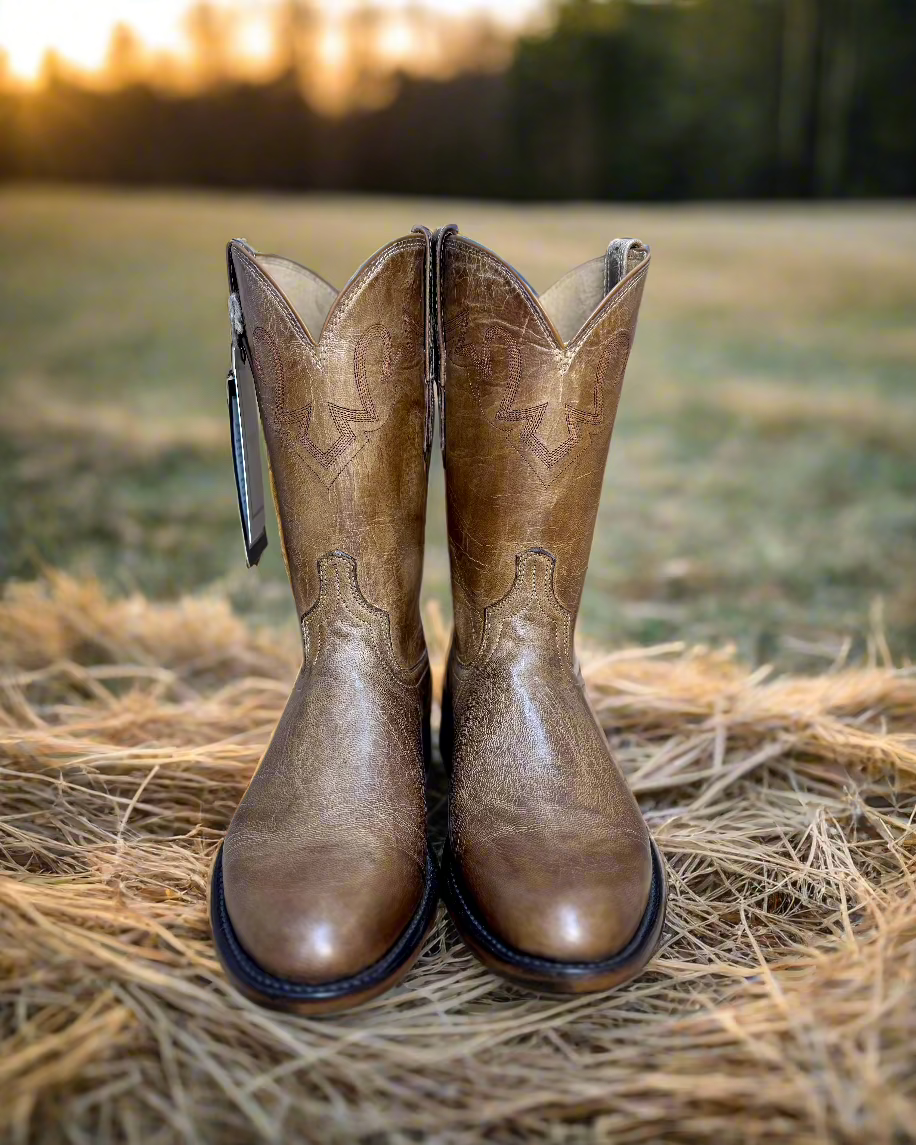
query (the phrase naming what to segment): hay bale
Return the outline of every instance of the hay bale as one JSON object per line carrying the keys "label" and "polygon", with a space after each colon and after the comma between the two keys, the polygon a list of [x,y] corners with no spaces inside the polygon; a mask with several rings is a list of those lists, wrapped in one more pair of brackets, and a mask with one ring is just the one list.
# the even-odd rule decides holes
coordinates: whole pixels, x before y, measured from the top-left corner
{"label": "hay bale", "polygon": [[[417,967],[399,989],[349,1015],[310,1020],[267,1013],[242,1000],[224,982],[210,944],[205,906],[208,865],[282,706],[297,666],[294,643],[248,629],[222,601],[189,600],[169,605],[108,597],[99,585],[59,576],[8,590],[0,612],[0,1137],[18,1143],[329,1141],[542,1142],[888,1142],[912,1139],[916,1122],[916,897],[913,818],[916,808],[916,674],[875,663],[814,678],[772,678],[739,665],[729,654],[675,646],[586,657],[584,670],[597,710],[669,862],[672,900],[663,948],[649,973],[619,992],[567,1000],[533,998],[494,979],[465,952],[443,916]],[[444,625],[435,611],[428,618],[440,680]],[[432,817],[442,829],[441,776]]]}

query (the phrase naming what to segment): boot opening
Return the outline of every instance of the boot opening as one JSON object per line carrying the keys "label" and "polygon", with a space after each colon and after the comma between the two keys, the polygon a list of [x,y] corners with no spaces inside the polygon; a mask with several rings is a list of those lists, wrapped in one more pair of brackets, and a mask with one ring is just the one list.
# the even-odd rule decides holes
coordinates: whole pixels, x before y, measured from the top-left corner
{"label": "boot opening", "polygon": [[331,308],[338,295],[338,290],[318,275],[297,263],[280,256],[258,254],[255,261],[283,293],[299,317],[313,341],[317,342]]}
{"label": "boot opening", "polygon": [[648,247],[637,240],[625,238],[613,240],[606,254],[580,265],[557,281],[539,297],[540,304],[564,343],[572,341],[590,316],[619,282],[648,256]]}

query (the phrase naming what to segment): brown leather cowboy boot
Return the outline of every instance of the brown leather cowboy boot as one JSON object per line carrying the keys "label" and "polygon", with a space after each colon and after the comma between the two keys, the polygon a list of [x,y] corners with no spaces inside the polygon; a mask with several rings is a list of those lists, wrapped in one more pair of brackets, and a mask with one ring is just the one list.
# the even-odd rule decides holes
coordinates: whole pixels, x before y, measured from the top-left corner
{"label": "brown leather cowboy boot", "polygon": [[455,627],[443,704],[442,753],[451,773],[448,841],[442,863],[444,890],[457,927],[468,945],[489,967],[520,983],[553,992],[584,992],[608,988],[636,974],[653,954],[663,925],[666,887],[662,861],[588,702],[574,653],[573,639],[614,420],[649,260],[648,248],[633,239],[614,240],[607,254],[570,272],[539,298],[508,264],[452,229],[441,234],[438,247],[446,484]]}
{"label": "brown leather cowboy boot", "polygon": [[[229,386],[254,385],[264,430],[280,533],[304,642],[304,661],[288,703],[216,858],[211,887],[211,918],[218,954],[231,979],[248,996],[269,1006],[311,1013],[343,1008],[375,996],[398,980],[416,960],[438,904],[435,870],[426,839],[425,769],[429,754],[430,673],[419,611],[431,422],[427,298],[431,235],[422,229],[383,248],[362,267],[341,294],[304,267],[233,241],[228,250],[236,371]],[[244,392],[240,427],[234,438],[243,524],[254,471],[244,456]],[[250,558],[259,556],[259,540],[246,529]]]}

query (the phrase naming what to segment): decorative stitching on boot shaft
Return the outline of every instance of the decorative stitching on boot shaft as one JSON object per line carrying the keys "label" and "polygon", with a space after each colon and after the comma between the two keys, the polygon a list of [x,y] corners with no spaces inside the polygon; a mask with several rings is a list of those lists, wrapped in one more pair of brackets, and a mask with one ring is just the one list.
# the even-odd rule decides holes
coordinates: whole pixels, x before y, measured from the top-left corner
{"label": "decorative stitching on boot shaft", "polygon": [[384,665],[398,684],[409,689],[418,688],[429,669],[428,655],[425,649],[417,663],[406,669],[398,663],[393,644],[389,613],[370,604],[359,589],[356,560],[348,554],[337,551],[323,555],[318,561],[319,594],[315,604],[301,617],[305,662],[314,665],[328,641],[327,630],[335,617],[350,621],[350,627],[364,635],[380,663]]}
{"label": "decorative stitching on boot shaft", "polygon": [[[545,442],[539,432],[548,409],[556,405],[550,399],[522,408],[517,408],[519,392],[522,384],[522,366],[520,342],[499,325],[492,325],[485,329],[482,342],[475,344],[459,341],[457,352],[465,351],[486,381],[493,378],[493,341],[501,342],[505,348],[506,368],[505,396],[496,415],[496,420],[512,429],[517,425],[522,426],[518,441],[530,450],[550,472],[571,460],[590,432],[600,426],[607,403],[616,414],[617,400],[605,403],[605,389],[610,380],[610,391],[618,400],[630,347],[630,336],[622,329],[610,336],[595,371],[591,408],[582,410],[575,402],[563,402],[567,437],[552,449]],[[467,330],[468,314],[463,314],[458,321],[459,329]]]}
{"label": "decorative stitching on boot shaft", "polygon": [[[269,443],[270,432],[328,488],[389,418],[391,398],[401,390],[385,388],[397,371],[423,355],[423,323],[409,307],[403,310],[401,330],[377,321],[353,333],[349,325],[354,306],[396,254],[416,247],[418,235],[392,244],[365,273],[358,273],[337,297],[317,341],[312,339],[295,310],[253,258],[239,258],[239,272],[261,301],[255,304],[249,331],[256,378]],[[340,349],[343,336],[352,346],[352,368],[341,373]],[[272,317],[280,316],[290,344],[278,343]],[[341,384],[347,375],[352,376],[358,401],[349,400],[350,384]],[[424,305],[421,292],[417,306]]]}
{"label": "decorative stitching on boot shaft", "polygon": [[506,595],[485,609],[483,630],[478,650],[470,660],[458,662],[465,672],[472,673],[483,668],[498,652],[507,628],[513,621],[522,620],[530,622],[525,626],[525,638],[529,644],[535,643],[550,654],[555,654],[563,664],[571,664],[573,617],[557,598],[554,585],[556,558],[544,549],[533,548],[517,554],[515,580]]}
{"label": "decorative stitching on boot shaft", "polygon": [[391,334],[379,322],[361,333],[357,338],[353,353],[353,375],[361,407],[357,409],[342,406],[328,400],[324,403],[338,433],[337,439],[323,451],[311,437],[313,402],[296,409],[288,409],[288,390],[283,362],[273,335],[262,325],[253,330],[255,364],[261,377],[266,377],[261,349],[262,345],[270,356],[273,368],[271,401],[276,419],[277,432],[296,454],[303,447],[326,472],[359,440],[352,425],[364,425],[363,436],[366,441],[370,432],[382,423],[373,401],[368,379],[367,358],[369,348],[374,341],[379,340],[382,346],[381,369],[376,383],[386,382],[391,372],[392,358]]}

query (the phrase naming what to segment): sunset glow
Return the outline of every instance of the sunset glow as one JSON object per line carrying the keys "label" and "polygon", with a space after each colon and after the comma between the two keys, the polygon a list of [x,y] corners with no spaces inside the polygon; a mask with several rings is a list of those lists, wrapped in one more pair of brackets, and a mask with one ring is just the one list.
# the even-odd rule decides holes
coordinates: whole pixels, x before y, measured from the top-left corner
{"label": "sunset glow", "polygon": [[326,67],[332,71],[336,71],[343,67],[347,59],[348,47],[342,28],[336,23],[330,20],[319,40],[319,57]]}
{"label": "sunset glow", "polygon": [[178,57],[187,55],[188,46],[184,25],[189,6],[186,0],[92,0],[92,4],[76,3],[71,0],[1,0],[0,5],[0,47],[6,56],[8,69],[14,79],[30,83],[38,80],[48,56],[52,55],[76,71],[92,74],[104,70],[114,31],[119,25],[130,28],[150,54],[164,53]]}
{"label": "sunset glow", "polygon": [[417,46],[414,31],[410,23],[401,16],[395,15],[388,22],[379,37],[378,48],[383,57],[396,61],[406,59]]}
{"label": "sunset glow", "polygon": [[[290,6],[283,0],[210,0],[205,7],[183,0],[0,0],[0,75],[19,85],[38,84],[51,59],[65,72],[103,83],[110,74],[113,46],[118,37],[129,44],[137,78],[159,80],[164,76],[197,79],[206,72],[201,63],[200,28],[213,26],[222,64],[230,73],[244,76],[266,74],[284,58],[278,35],[279,19]],[[431,21],[453,26],[483,15],[508,31],[520,27],[543,7],[542,0],[404,0],[379,0],[368,6],[360,0],[324,0],[320,3],[302,4],[301,12],[316,30],[316,63],[336,73],[346,70],[352,47],[347,28],[370,8],[379,14],[375,39],[369,50],[381,66],[409,68],[417,61],[419,44],[429,47],[417,29]]]}
{"label": "sunset glow", "polygon": [[233,44],[240,57],[253,64],[269,65],[275,57],[276,49],[274,30],[266,12],[255,10],[240,15]]}

